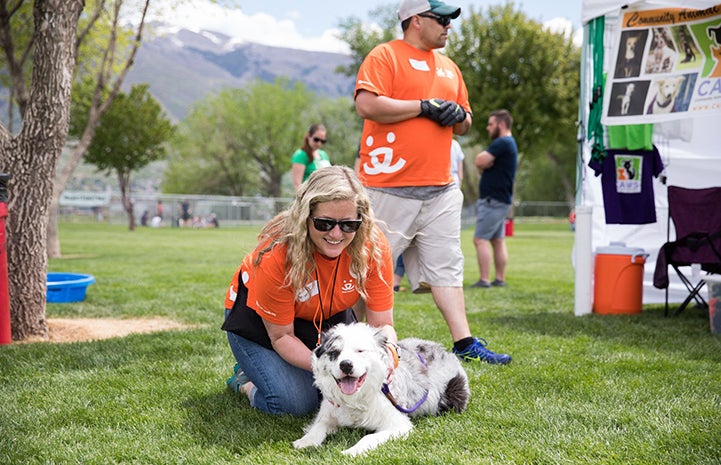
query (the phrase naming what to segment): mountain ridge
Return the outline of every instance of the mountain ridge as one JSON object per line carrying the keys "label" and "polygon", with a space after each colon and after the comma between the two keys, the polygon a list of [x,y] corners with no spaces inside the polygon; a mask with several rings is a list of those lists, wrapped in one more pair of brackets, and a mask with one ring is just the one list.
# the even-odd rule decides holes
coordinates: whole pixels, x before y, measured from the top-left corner
{"label": "mountain ridge", "polygon": [[204,30],[195,32],[187,29],[178,29],[172,32],[165,28],[164,32],[144,41],[139,49],[134,63],[124,81],[123,91],[127,92],[134,84],[148,83],[150,92],[166,110],[170,119],[176,122],[183,119],[194,104],[210,93],[216,93],[225,88],[242,88],[257,79],[270,82],[282,77],[287,78],[291,84],[301,82],[312,92],[331,98],[346,96],[350,98],[353,92],[354,78],[336,72],[337,67],[351,64],[351,57],[343,54],[302,50],[269,46],[250,42],[238,42],[225,34]]}

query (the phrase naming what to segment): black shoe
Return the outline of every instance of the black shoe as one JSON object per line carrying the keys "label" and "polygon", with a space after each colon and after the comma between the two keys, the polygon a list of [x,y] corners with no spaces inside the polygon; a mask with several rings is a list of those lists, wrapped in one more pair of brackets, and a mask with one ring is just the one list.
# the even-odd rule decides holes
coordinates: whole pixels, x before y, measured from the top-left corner
{"label": "black shoe", "polygon": [[507,282],[500,280],[497,279],[492,282],[491,281],[491,286],[498,287],[505,287]]}
{"label": "black shoe", "polygon": [[478,280],[478,281],[470,286],[472,288],[489,288],[491,287],[491,283],[482,280]]}

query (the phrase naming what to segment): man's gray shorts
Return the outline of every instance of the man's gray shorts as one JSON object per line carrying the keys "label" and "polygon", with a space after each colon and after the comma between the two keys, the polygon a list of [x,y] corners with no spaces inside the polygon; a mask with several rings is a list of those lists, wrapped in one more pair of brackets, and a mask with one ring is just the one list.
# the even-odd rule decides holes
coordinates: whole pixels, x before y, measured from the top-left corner
{"label": "man's gray shorts", "polygon": [[501,238],[505,237],[505,222],[507,215],[512,205],[504,203],[492,198],[488,197],[477,200],[476,204],[477,218],[474,234],[474,238],[489,240]]}
{"label": "man's gray shorts", "polygon": [[394,263],[402,252],[407,276],[412,289],[416,293],[429,291],[431,287],[463,287],[464,257],[461,249],[460,232],[463,195],[458,188],[446,190],[432,199],[424,200],[404,198],[369,188],[368,192],[378,224],[386,235],[392,250]]}

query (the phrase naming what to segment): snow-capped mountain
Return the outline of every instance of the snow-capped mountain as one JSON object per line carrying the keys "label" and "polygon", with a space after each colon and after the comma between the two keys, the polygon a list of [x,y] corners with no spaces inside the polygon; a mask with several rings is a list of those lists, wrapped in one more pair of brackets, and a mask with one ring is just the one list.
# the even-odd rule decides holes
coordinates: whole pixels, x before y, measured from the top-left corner
{"label": "snow-capped mountain", "polygon": [[348,65],[352,59],[348,56],[334,53],[308,51],[274,47],[251,43],[241,43],[226,35],[215,32],[164,28],[154,25],[152,37],[144,40],[124,84],[126,92],[132,84],[149,83],[151,93],[165,108],[171,118],[179,120],[185,116],[191,106],[205,95],[229,87],[242,87],[256,79],[272,82],[279,77],[286,77],[292,82],[303,82],[309,90],[328,97],[352,96],[354,79],[336,72],[338,65]]}

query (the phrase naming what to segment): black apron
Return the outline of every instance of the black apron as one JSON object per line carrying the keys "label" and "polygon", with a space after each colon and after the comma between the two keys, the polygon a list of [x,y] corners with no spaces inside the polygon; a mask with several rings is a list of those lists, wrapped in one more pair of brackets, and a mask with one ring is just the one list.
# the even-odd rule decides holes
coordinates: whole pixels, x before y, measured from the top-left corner
{"label": "black apron", "polygon": [[[233,306],[221,329],[235,334],[269,349],[273,350],[271,342],[261,317],[251,308],[247,304],[248,290],[240,277],[243,273],[238,273],[239,281],[237,285],[238,292]],[[294,333],[311,351],[316,347],[318,340],[318,332],[313,322],[295,317],[294,322]],[[340,323],[352,323],[357,321],[353,309],[348,308],[322,321],[322,332]]]}

